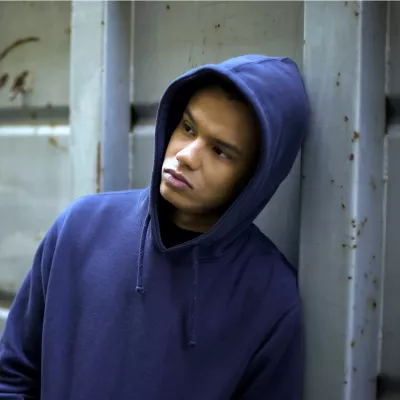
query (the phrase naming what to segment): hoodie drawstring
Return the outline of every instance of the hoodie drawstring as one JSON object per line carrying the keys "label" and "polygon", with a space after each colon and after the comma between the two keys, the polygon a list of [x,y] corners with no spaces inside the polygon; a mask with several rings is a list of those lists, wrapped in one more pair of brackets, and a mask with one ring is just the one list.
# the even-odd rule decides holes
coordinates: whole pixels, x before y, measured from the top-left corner
{"label": "hoodie drawstring", "polygon": [[195,347],[197,343],[196,338],[197,306],[197,297],[198,275],[198,247],[196,246],[193,250],[193,284],[192,288],[193,292],[193,296],[191,306],[189,329],[189,334],[188,332],[189,339],[189,343],[188,343],[190,347]]}
{"label": "hoodie drawstring", "polygon": [[[192,295],[192,300],[190,310],[190,316],[188,330],[188,336],[189,340],[188,345],[191,347],[195,347],[197,343],[196,337],[197,307],[197,297],[198,275],[198,245],[193,250],[193,266],[192,264],[193,272]],[[140,294],[140,295],[144,295],[145,291],[143,284],[143,279],[144,257],[146,237],[148,228],[150,221],[150,213],[146,217],[142,230],[140,240],[138,263],[138,268],[136,288],[136,292]]]}
{"label": "hoodie drawstring", "polygon": [[149,213],[146,217],[143,228],[142,229],[140,241],[139,254],[138,266],[137,281],[136,289],[137,293],[143,295],[145,292],[143,285],[143,264],[144,256],[145,244],[148,226],[149,226],[150,219],[150,215]]}

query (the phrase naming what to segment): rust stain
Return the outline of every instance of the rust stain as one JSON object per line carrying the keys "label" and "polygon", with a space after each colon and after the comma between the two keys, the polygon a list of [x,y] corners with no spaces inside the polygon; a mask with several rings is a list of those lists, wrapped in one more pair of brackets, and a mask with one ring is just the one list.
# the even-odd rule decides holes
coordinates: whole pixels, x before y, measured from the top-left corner
{"label": "rust stain", "polygon": [[170,5],[168,3],[166,6],[167,11],[168,10],[170,10]]}
{"label": "rust stain", "polygon": [[344,121],[347,122],[349,121],[349,118],[346,116],[344,116]]}
{"label": "rust stain", "polygon": [[343,210],[344,208],[345,210],[346,206],[342,201],[341,206]]}
{"label": "rust stain", "polygon": [[357,236],[360,236],[361,232],[359,228],[357,231]]}
{"label": "rust stain", "polygon": [[0,76],[0,89],[4,87],[7,83],[9,79],[9,74],[7,73],[5,73]]}
{"label": "rust stain", "polygon": [[100,193],[101,189],[101,145],[100,140],[97,145],[97,154],[96,173],[96,192],[99,193]]}
{"label": "rust stain", "polygon": [[351,153],[349,156],[349,160],[352,161],[354,160],[354,153]]}
{"label": "rust stain", "polygon": [[340,86],[340,78],[341,74],[340,71],[337,75],[336,84],[336,86]]}
{"label": "rust stain", "polygon": [[371,175],[370,181],[370,185],[374,193],[375,192],[376,192],[377,187],[373,177]]}
{"label": "rust stain", "polygon": [[18,47],[25,44],[40,41],[40,37],[29,36],[31,37],[27,37],[20,39],[17,40],[8,46],[0,52],[0,62],[13,50]]}
{"label": "rust stain", "polygon": [[215,26],[215,30],[216,29],[220,28],[220,24],[216,24]]}
{"label": "rust stain", "polygon": [[348,280],[352,280],[354,278],[352,276],[348,276]]}
{"label": "rust stain", "polygon": [[359,16],[359,12],[358,11],[354,11],[354,14],[357,18]]}
{"label": "rust stain", "polygon": [[356,131],[355,130],[353,136],[352,141],[353,143],[357,141],[360,137],[360,134]]}
{"label": "rust stain", "polygon": [[354,348],[356,346],[356,342],[354,339],[351,343],[351,347]]}
{"label": "rust stain", "polygon": [[49,144],[54,147],[63,152],[67,152],[68,150],[68,148],[66,146],[62,145],[58,142],[57,138],[53,136],[49,136],[48,141]]}
{"label": "rust stain", "polygon": [[377,307],[377,303],[375,299],[369,299],[368,302],[374,311],[375,310],[376,310]]}
{"label": "rust stain", "polygon": [[354,218],[351,220],[351,224],[353,228],[356,228],[356,220]]}

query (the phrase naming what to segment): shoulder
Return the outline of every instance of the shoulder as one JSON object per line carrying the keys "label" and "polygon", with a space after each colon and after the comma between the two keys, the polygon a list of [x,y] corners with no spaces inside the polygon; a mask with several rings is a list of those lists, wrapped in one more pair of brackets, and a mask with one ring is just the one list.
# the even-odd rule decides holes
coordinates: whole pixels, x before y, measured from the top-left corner
{"label": "shoulder", "polygon": [[90,219],[95,218],[122,215],[128,216],[131,214],[136,213],[146,206],[148,199],[148,189],[142,190],[131,190],[115,192],[108,192],[83,196],[74,201],[66,210],[65,215],[67,219],[78,218]]}
{"label": "shoulder", "polygon": [[144,219],[148,209],[148,189],[142,190],[134,190],[115,192],[111,192],[82,196],[74,201],[61,213],[56,222],[58,233],[60,237],[92,237],[103,232],[111,232],[118,230],[123,231],[125,227],[130,229],[140,226],[140,222]]}

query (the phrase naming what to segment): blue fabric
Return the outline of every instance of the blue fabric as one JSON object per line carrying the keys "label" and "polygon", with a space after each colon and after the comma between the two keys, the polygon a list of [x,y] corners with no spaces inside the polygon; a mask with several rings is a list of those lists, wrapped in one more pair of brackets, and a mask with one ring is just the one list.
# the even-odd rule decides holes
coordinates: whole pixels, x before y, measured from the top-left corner
{"label": "blue fabric", "polygon": [[[308,104],[300,73],[291,59],[250,55],[229,60],[219,65],[206,65],[184,75],[170,85],[161,101],[157,119],[154,170],[150,187],[146,189],[86,196],[77,200],[56,220],[39,247],[32,267],[14,301],[0,345],[0,399],[76,400],[143,399],[200,400],[249,399],[298,400],[302,398],[303,343],[302,314],[295,272],[271,241],[252,223],[290,171],[300,148],[308,122]],[[157,209],[161,166],[180,102],[206,74],[230,80],[253,105],[261,128],[261,155],[256,172],[246,188],[211,230],[188,242],[166,249],[161,241]]]}

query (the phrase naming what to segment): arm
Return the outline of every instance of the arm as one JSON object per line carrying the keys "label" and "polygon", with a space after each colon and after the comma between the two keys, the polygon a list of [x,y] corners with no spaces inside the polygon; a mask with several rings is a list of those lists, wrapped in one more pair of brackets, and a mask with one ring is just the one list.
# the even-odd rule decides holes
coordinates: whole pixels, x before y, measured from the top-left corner
{"label": "arm", "polygon": [[244,400],[301,400],[303,397],[303,370],[304,362],[303,325],[301,310],[298,305],[282,317],[271,334],[267,338],[253,358],[238,389],[238,394],[233,398]]}
{"label": "arm", "polygon": [[45,298],[45,292],[56,239],[55,227],[53,226],[40,245],[35,255],[32,268],[27,275],[13,302],[0,343],[0,399],[19,400],[40,399],[41,345]]}

